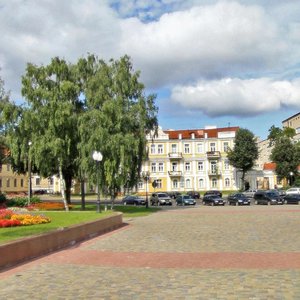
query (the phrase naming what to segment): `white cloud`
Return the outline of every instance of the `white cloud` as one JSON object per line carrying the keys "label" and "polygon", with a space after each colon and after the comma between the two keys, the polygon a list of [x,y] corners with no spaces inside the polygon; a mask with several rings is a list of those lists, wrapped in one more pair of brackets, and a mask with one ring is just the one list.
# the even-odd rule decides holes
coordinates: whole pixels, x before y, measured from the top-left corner
{"label": "white cloud", "polygon": [[143,77],[148,84],[155,85],[167,84],[192,80],[196,78],[212,78],[228,76],[237,76],[241,73],[263,70],[272,70],[284,62],[289,53],[288,43],[274,20],[259,6],[244,6],[235,2],[221,2],[211,5],[194,7],[188,10],[174,12],[162,15],[157,22],[143,23],[136,18],[127,19],[122,22],[122,29],[123,35],[121,49],[132,56],[139,69],[143,70]]}
{"label": "white cloud", "polygon": [[[106,59],[128,54],[132,57],[134,68],[141,70],[142,78],[147,87],[159,89],[163,87],[194,82],[200,79],[216,79],[226,77],[245,77],[258,72],[281,72],[285,65],[293,65],[293,61],[299,61],[299,39],[297,19],[293,15],[291,24],[286,21],[295,9],[292,9],[292,1],[288,0],[289,6],[284,12],[286,23],[284,27],[260,3],[268,3],[275,15],[279,15],[278,7],[284,8],[283,2],[267,0],[254,2],[258,5],[249,5],[247,0],[237,2],[210,0],[163,0],[159,1],[141,0],[72,0],[68,1],[50,0],[12,0],[8,1],[0,0],[0,33],[1,37],[0,52],[0,75],[5,81],[7,89],[11,89],[14,100],[20,95],[21,85],[21,75],[24,74],[26,63],[47,64],[53,56],[63,57],[69,61],[74,61],[90,52]],[[158,18],[154,21],[149,18],[145,23],[142,16]],[[121,18],[126,15],[138,16],[131,18]]]}
{"label": "white cloud", "polygon": [[173,88],[171,95],[171,100],[188,110],[197,110],[201,111],[207,115],[212,117],[225,115],[230,116],[247,116],[256,115],[269,112],[276,111],[284,107],[289,107],[300,108],[300,79],[289,81],[276,81],[269,78],[250,79],[244,80],[236,78],[225,78],[227,79],[208,81],[199,81],[196,85],[184,86],[177,86]]}
{"label": "white cloud", "polygon": [[0,75],[5,81],[7,88],[12,90],[13,98],[20,97],[21,75],[24,74],[26,63],[30,62],[38,64],[44,63],[45,64],[49,63],[51,58],[55,56],[63,57],[69,61],[77,60],[80,57],[85,55],[89,52],[94,53],[105,59],[107,59],[119,53],[118,43],[121,34],[120,21],[113,10],[109,7],[105,1],[85,0],[59,1],[46,0],[42,1],[29,0],[25,1],[19,0],[11,0],[9,1],[1,1],[0,8],[0,34],[1,38],[0,55],[0,66],[2,70]]}

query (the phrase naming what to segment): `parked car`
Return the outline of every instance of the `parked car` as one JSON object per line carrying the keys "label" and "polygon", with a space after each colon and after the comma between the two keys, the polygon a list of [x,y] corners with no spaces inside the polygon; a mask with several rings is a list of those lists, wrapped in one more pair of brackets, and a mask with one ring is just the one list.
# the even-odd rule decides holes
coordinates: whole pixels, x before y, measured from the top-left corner
{"label": "parked car", "polygon": [[219,205],[223,205],[224,207],[225,203],[224,199],[222,199],[219,195],[215,194],[208,194],[203,197],[203,204],[208,205],[213,205],[211,206]]}
{"label": "parked car", "polygon": [[181,193],[177,191],[172,191],[174,192],[168,192],[169,196],[174,199],[178,198],[176,197],[182,194]]}
{"label": "parked car", "polygon": [[298,187],[295,187],[291,188],[287,190],[286,191],[287,196],[289,194],[300,194],[300,188]]}
{"label": "parked car", "polygon": [[251,198],[253,198],[255,193],[258,191],[255,189],[250,189],[243,192],[243,193],[246,197]]}
{"label": "parked car", "polygon": [[150,202],[151,200],[151,205],[172,205],[172,201],[170,196],[166,193],[154,193],[151,195]]}
{"label": "parked car", "polygon": [[176,201],[176,205],[196,205],[196,202],[194,198],[193,198],[189,195],[179,195],[178,197],[177,195]]}
{"label": "parked car", "polygon": [[242,193],[234,193],[228,196],[228,204],[231,205],[250,205],[251,201],[249,197],[248,197]]}
{"label": "parked car", "polygon": [[188,195],[192,197],[194,199],[200,199],[200,193],[196,191],[188,191],[187,194]]}
{"label": "parked car", "polygon": [[300,194],[289,194],[285,196],[284,195],[284,200],[286,204],[300,204]]}
{"label": "parked car", "polygon": [[269,191],[259,191],[254,194],[254,197],[256,204],[277,205],[275,204],[284,204],[284,199],[276,193]]}
{"label": "parked car", "polygon": [[222,193],[220,191],[216,190],[209,190],[211,191],[206,191],[204,194],[204,196],[211,195],[216,195],[220,197],[221,199],[222,197]]}
{"label": "parked car", "polygon": [[286,195],[286,191],[282,189],[272,189],[268,190],[268,191],[276,193],[280,196],[282,197]]}
{"label": "parked car", "polygon": [[136,205],[145,205],[146,203],[145,199],[142,198],[134,195],[129,195],[125,196],[122,200],[122,204],[127,205],[127,204]]}

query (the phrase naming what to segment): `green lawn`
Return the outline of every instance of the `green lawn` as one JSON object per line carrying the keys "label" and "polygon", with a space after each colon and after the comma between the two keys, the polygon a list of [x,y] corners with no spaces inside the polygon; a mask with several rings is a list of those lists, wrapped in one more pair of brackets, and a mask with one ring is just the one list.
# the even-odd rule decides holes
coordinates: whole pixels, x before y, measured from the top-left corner
{"label": "green lawn", "polygon": [[124,217],[138,217],[145,216],[160,209],[155,208],[151,208],[128,206],[115,206],[114,210],[110,210],[110,205],[108,210],[104,212],[104,207],[101,206],[102,210],[100,214],[96,212],[96,205],[86,205],[86,211],[80,211],[80,205],[75,205],[74,209],[68,212],[62,211],[52,211],[36,212],[36,214],[42,214],[46,216],[51,218],[51,222],[46,224],[35,225],[27,226],[21,226],[5,228],[0,228],[0,244],[3,243],[24,237],[43,233],[63,227],[67,227],[73,225],[91,221],[111,215],[116,211],[122,212]]}

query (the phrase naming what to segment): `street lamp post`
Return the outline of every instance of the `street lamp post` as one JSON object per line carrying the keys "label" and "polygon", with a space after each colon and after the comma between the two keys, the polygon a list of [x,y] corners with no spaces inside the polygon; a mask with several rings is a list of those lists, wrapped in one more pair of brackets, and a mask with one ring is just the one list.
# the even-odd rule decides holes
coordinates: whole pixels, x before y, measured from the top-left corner
{"label": "street lamp post", "polygon": [[148,195],[148,182],[150,178],[150,174],[149,171],[145,171],[147,172],[143,172],[142,175],[142,176],[146,183],[146,208],[150,207],[149,206]]}
{"label": "street lamp post", "polygon": [[94,151],[92,156],[94,161],[96,162],[97,170],[97,212],[99,213],[101,212],[100,201],[100,195],[99,178],[100,162],[102,161],[103,157],[101,153],[102,152]]}
{"label": "street lamp post", "polygon": [[30,205],[32,193],[32,189],[31,174],[31,164],[30,151],[30,147],[32,144],[32,143],[30,140],[28,143],[28,205]]}

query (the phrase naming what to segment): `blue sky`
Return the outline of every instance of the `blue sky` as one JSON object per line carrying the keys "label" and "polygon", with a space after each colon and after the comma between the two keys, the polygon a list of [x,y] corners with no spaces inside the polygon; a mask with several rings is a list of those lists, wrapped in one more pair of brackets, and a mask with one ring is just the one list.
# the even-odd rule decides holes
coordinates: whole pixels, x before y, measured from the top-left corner
{"label": "blue sky", "polygon": [[281,126],[281,121],[300,111],[300,8],[299,1],[289,0],[238,0],[234,1],[202,0],[71,0],[67,1],[51,0],[38,1],[34,0],[0,0],[0,32],[1,36],[0,53],[0,76],[5,80],[5,88],[11,91],[11,99],[17,102],[21,101],[21,77],[25,70],[27,61],[37,64],[48,64],[52,56],[60,56],[71,62],[89,53],[93,53],[104,59],[117,58],[125,54],[131,56],[135,70],[141,70],[141,79],[145,84],[147,93],[156,93],[159,110],[159,123],[165,129],[202,128],[207,125],[215,125],[220,127],[237,126],[250,129],[253,133],[265,139],[272,125]]}

